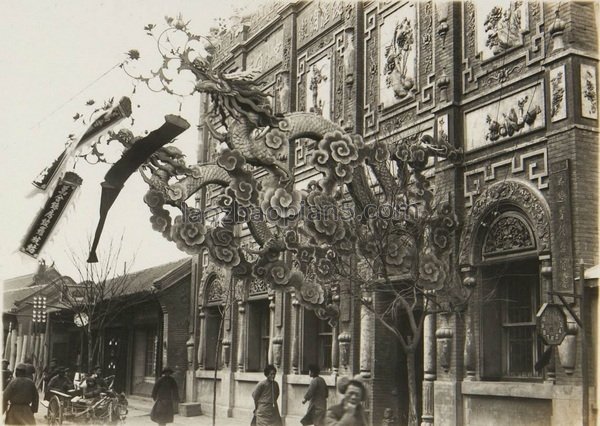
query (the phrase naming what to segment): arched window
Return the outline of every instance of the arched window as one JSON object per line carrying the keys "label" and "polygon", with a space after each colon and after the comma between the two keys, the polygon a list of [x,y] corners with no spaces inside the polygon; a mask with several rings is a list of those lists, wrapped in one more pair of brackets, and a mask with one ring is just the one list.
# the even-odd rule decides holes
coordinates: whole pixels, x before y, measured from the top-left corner
{"label": "arched window", "polygon": [[506,211],[501,213],[493,212],[481,225],[488,230],[483,235],[481,247],[481,276],[482,280],[481,301],[481,378],[490,380],[535,378],[540,374],[533,369],[540,353],[540,343],[537,338],[535,316],[540,300],[540,279],[535,237],[526,218],[517,211]]}

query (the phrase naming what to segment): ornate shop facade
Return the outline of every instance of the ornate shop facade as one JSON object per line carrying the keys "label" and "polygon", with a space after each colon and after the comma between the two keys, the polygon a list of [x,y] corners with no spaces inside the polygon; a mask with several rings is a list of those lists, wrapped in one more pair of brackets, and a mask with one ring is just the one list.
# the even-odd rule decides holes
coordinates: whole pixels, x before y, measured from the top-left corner
{"label": "ornate shop facade", "polygon": [[[465,159],[459,167],[443,159],[430,165],[431,182],[437,194],[448,194],[462,224],[452,257],[457,276],[473,293],[461,315],[428,315],[418,360],[422,424],[493,424],[500,417],[505,424],[571,424],[581,420],[583,387],[588,385],[590,398],[595,398],[593,365],[582,370],[582,331],[567,310],[568,328],[563,342],[549,351],[536,331],[536,315],[543,303],[558,303],[557,292],[566,295],[578,292],[576,260],[582,259],[588,267],[598,263],[598,205],[597,38],[594,3],[494,2],[322,2],[271,3],[219,36],[214,56],[225,72],[256,69],[276,112],[313,111],[366,138],[392,144],[415,135],[428,134],[463,149]],[[218,416],[250,419],[254,408],[251,393],[267,363],[276,364],[281,391],[280,408],[287,424],[298,422],[306,409],[300,402],[309,384],[308,365],[317,362],[330,389],[330,405],[340,400],[334,389],[339,377],[361,375],[370,390],[366,405],[373,425],[396,418],[399,425],[406,421],[407,395],[403,353],[369,311],[340,294],[336,298],[340,311],[339,323],[332,326],[298,304],[292,293],[273,292],[257,279],[239,287],[226,269],[217,268],[206,255],[194,258],[192,270],[193,311],[198,313],[190,323],[186,400],[200,402],[204,411],[210,413],[215,390]],[[307,161],[315,144],[300,140],[289,152],[299,188],[317,174]],[[218,145],[202,121],[199,162],[210,161]],[[579,297],[566,297],[574,313],[586,319]],[[204,209],[216,200],[210,187],[198,201]],[[589,349],[597,342],[595,325],[586,329]],[[588,289],[585,298],[597,298],[597,289]],[[249,231],[240,228],[239,237],[244,239]],[[209,108],[208,99],[203,98],[202,108]]]}

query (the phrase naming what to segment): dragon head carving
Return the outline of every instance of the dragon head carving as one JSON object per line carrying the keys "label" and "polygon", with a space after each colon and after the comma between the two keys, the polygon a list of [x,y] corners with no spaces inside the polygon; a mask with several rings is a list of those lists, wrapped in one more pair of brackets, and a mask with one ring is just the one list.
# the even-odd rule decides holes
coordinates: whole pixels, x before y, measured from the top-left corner
{"label": "dragon head carving", "polygon": [[226,117],[231,116],[238,120],[246,119],[257,127],[276,127],[282,118],[275,115],[272,110],[268,95],[263,92],[254,80],[257,75],[254,71],[244,71],[226,74],[222,73],[212,74],[205,74],[206,78],[199,81],[196,85],[196,91],[209,94],[214,106],[214,111],[218,116],[223,124],[226,125]]}

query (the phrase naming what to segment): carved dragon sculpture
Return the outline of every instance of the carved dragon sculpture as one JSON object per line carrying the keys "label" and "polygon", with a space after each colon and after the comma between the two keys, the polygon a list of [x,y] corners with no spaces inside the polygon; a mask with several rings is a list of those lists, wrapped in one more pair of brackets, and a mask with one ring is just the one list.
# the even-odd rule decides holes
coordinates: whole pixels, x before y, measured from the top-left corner
{"label": "carved dragon sculpture", "polygon": [[[335,319],[336,309],[324,288],[316,282],[328,252],[321,247],[331,244],[343,252],[356,243],[354,223],[342,221],[336,224],[307,220],[300,233],[293,228],[302,202],[313,208],[336,204],[345,185],[356,209],[363,210],[370,204],[375,206],[381,198],[373,189],[374,184],[378,185],[385,201],[392,202],[401,194],[417,193],[421,196],[428,193],[427,181],[421,173],[431,155],[459,159],[460,153],[447,143],[436,143],[430,136],[420,136],[391,148],[379,142],[365,144],[361,136],[346,134],[341,127],[314,113],[298,112],[281,115],[273,114],[267,97],[254,82],[252,73],[212,74],[197,83],[196,90],[208,94],[214,108],[208,119],[219,123],[228,133],[218,133],[209,125],[212,135],[227,145],[214,163],[189,166],[183,165],[177,152],[163,148],[147,166],[152,175],[142,174],[150,189],[144,198],[152,213],[151,222],[154,228],[184,251],[193,254],[207,249],[217,264],[232,267],[233,273],[245,279],[250,273],[269,282],[274,287],[295,288],[300,302],[316,311],[321,318]],[[313,166],[324,175],[319,181],[310,185],[308,194],[294,189],[293,180],[294,174],[285,160],[292,143],[305,137],[319,142],[311,160]],[[224,194],[219,202],[229,208],[224,221],[210,230],[205,224],[206,213],[187,208],[185,201],[207,185],[221,186]],[[252,252],[256,260],[250,262],[234,236],[233,224],[245,221],[259,249]],[[252,211],[274,208],[281,215],[274,221],[266,217],[252,218],[247,214],[237,217],[232,207],[248,208]],[[269,176],[258,181],[245,163],[268,170]],[[298,259],[291,267],[282,260],[282,252],[291,250]],[[165,204],[181,208],[182,214],[172,220]],[[273,234],[268,222],[280,224],[288,232]],[[391,161],[396,161],[398,173],[393,174],[390,167]],[[190,211],[203,220],[190,221]],[[370,181],[369,167],[377,182]]]}

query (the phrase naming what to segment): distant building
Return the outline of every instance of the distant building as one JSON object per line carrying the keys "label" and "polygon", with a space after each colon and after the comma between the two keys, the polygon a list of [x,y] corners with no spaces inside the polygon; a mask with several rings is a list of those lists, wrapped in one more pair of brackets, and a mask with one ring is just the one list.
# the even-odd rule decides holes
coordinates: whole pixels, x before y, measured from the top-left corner
{"label": "distant building", "polygon": [[[190,330],[191,258],[185,258],[177,261],[121,276],[112,278],[116,282],[125,286],[125,290],[115,292],[118,296],[104,302],[116,306],[121,302],[124,309],[113,309],[102,330],[94,329],[99,347],[92,366],[87,365],[88,353],[87,340],[83,338],[82,328],[87,323],[85,315],[79,318],[74,312],[74,302],[66,303],[64,290],[59,290],[58,283],[67,283],[70,300],[81,299],[82,305],[86,301],[84,283],[78,283],[57,273],[37,285],[16,290],[7,290],[6,283],[9,287],[32,280],[25,277],[5,281],[5,297],[4,323],[15,330],[10,345],[13,352],[23,345],[23,341],[39,340],[38,346],[33,345],[27,353],[32,355],[39,352],[39,365],[40,371],[52,358],[72,371],[88,372],[97,364],[102,366],[104,376],[115,375],[114,389],[139,396],[150,396],[153,385],[163,367],[170,366],[183,394],[185,390],[185,372],[187,368],[187,354],[186,343]],[[48,317],[43,330],[27,330],[31,320],[34,298],[42,295],[46,297]],[[19,292],[22,298],[15,302],[15,307],[7,312],[6,303],[13,299],[11,294]],[[102,312],[103,306],[97,306],[98,311]]]}
{"label": "distant building", "polygon": [[[215,57],[225,71],[257,68],[276,112],[315,111],[370,141],[394,142],[421,133],[444,139],[465,151],[464,163],[458,167],[445,160],[431,164],[432,183],[438,193],[447,193],[463,224],[453,256],[463,284],[475,289],[463,314],[429,319],[418,358],[422,424],[495,424],[572,424],[582,422],[582,385],[588,384],[591,398],[595,398],[595,369],[589,349],[588,371],[582,371],[582,332],[568,314],[567,336],[543,368],[535,370],[546,348],[536,329],[536,314],[544,302],[560,302],[550,291],[572,294],[575,290],[578,258],[589,267],[598,263],[598,148],[597,3],[587,2],[417,2],[320,2],[272,3],[219,37]],[[198,261],[198,291],[192,295],[194,328],[191,336],[187,398],[201,402],[205,413],[211,410],[214,372],[217,368],[217,415],[250,419],[253,408],[251,390],[262,377],[263,366],[270,361],[280,370],[281,410],[288,424],[297,422],[306,408],[300,403],[309,383],[307,364],[318,363],[330,388],[330,403],[338,398],[333,390],[338,377],[360,374],[371,390],[366,404],[372,424],[380,424],[387,407],[402,423],[406,421],[407,393],[403,354],[380,324],[340,296],[341,321],[334,328],[297,304],[291,294],[274,293],[261,282],[249,278],[236,306],[224,307],[226,290],[232,285],[230,272],[213,266],[206,255]],[[315,142],[295,141],[296,183],[300,186],[316,174],[306,163]],[[200,161],[210,161],[218,144],[201,121]],[[588,349],[597,345],[597,325],[587,331]],[[581,300],[567,297],[578,316],[587,318],[590,312],[580,312]],[[589,288],[585,297],[596,301],[598,288]],[[204,207],[213,202],[210,189],[201,201]],[[221,352],[216,353],[217,341],[222,340]]]}

